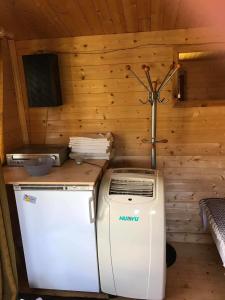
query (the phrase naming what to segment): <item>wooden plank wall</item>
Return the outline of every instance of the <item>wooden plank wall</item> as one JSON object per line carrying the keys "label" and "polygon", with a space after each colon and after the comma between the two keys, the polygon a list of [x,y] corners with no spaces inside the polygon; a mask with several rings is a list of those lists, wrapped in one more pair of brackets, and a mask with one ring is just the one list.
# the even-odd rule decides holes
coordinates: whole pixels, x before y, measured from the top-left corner
{"label": "wooden plank wall", "polygon": [[3,139],[1,147],[4,154],[17,148],[23,145],[21,129],[18,117],[18,113],[16,97],[11,63],[8,45],[6,38],[2,42],[3,64],[3,126]]}
{"label": "wooden plank wall", "polygon": [[[198,29],[196,30],[178,30],[174,31],[115,35],[45,40],[18,41],[16,45],[20,66],[21,77],[24,83],[24,77],[21,61],[21,56],[27,54],[51,52],[59,54],[60,71],[63,99],[63,107],[53,108],[29,108],[28,118],[30,138],[32,143],[68,143],[69,136],[91,132],[101,132],[112,131],[115,137],[116,156],[123,159],[116,159],[116,165],[124,164],[146,166],[145,158],[149,156],[150,150],[149,138],[150,120],[150,107],[141,103],[140,99],[145,101],[147,96],[143,88],[125,68],[126,64],[130,64],[135,71],[144,79],[143,72],[141,68],[142,64],[150,64],[153,79],[162,79],[173,59],[176,48],[188,47],[208,43],[218,45],[221,41],[221,36],[213,31]],[[209,235],[203,232],[199,214],[198,201],[204,197],[225,196],[225,144],[224,140],[225,112],[225,106],[217,107],[175,107],[172,95],[172,82],[161,95],[169,100],[166,104],[160,106],[158,112],[158,139],[168,139],[168,144],[158,144],[158,167],[164,170],[166,185],[167,228],[168,239],[177,241],[204,242],[210,242]]]}

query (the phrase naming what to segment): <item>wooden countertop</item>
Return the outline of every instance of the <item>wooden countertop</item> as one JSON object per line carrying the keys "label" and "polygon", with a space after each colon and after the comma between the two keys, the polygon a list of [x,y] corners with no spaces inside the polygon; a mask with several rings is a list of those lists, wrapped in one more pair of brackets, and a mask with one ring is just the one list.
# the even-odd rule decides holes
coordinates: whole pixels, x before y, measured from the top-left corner
{"label": "wooden countertop", "polygon": [[51,184],[55,185],[62,184],[87,185],[93,186],[96,182],[102,171],[106,168],[107,164],[107,160],[89,160],[88,163],[82,163],[81,165],[77,165],[74,160],[68,160],[60,167],[53,167],[48,175],[40,176],[30,176],[23,167],[11,167],[7,166],[3,167],[3,172],[6,185],[7,184]]}

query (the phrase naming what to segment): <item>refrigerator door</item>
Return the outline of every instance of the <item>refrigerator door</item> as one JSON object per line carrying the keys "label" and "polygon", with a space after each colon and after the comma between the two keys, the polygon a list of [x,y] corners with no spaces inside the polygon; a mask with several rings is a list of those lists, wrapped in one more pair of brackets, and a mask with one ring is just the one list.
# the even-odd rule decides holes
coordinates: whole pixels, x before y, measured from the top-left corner
{"label": "refrigerator door", "polygon": [[49,190],[39,190],[31,189],[25,190],[15,191],[16,200],[25,258],[29,284],[33,288],[79,291],[95,292],[99,292],[99,283],[97,257],[96,242],[95,217],[93,191],[71,191]]}

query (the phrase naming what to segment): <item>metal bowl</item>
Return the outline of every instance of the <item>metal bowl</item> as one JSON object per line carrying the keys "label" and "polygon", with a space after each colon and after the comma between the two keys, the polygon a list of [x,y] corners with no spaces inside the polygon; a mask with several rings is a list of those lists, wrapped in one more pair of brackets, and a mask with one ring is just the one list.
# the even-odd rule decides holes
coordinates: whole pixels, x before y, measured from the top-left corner
{"label": "metal bowl", "polygon": [[51,158],[41,157],[37,159],[35,159],[29,160],[24,163],[24,167],[28,174],[32,176],[41,176],[45,175],[49,173],[53,165],[53,161]]}

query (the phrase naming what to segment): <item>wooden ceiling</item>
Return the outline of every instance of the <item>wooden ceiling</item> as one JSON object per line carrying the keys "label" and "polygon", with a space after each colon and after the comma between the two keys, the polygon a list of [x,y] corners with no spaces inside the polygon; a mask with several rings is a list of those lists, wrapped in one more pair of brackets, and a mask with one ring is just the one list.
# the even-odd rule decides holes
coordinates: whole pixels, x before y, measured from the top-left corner
{"label": "wooden ceiling", "polygon": [[213,25],[218,18],[214,18],[222,11],[221,7],[223,0],[117,0],[18,0],[0,0],[0,25],[7,31],[12,32],[17,40],[25,39],[46,38],[106,34],[147,31],[175,29],[196,27]]}

